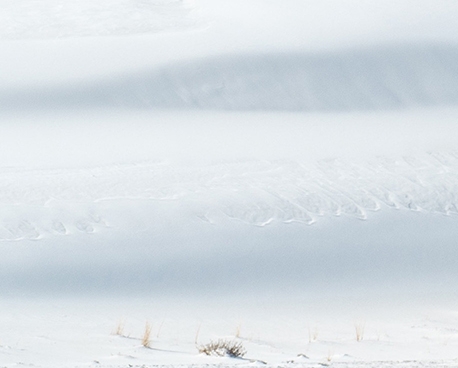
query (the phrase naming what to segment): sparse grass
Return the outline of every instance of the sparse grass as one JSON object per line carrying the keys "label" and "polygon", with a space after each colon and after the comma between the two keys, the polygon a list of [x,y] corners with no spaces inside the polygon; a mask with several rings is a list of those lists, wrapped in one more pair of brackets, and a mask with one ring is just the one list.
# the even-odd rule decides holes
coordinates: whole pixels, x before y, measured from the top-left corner
{"label": "sparse grass", "polygon": [[362,341],[364,337],[365,327],[365,321],[358,321],[360,322],[355,322],[355,327],[356,341],[358,342]]}
{"label": "sparse grass", "polygon": [[146,322],[144,333],[142,339],[142,346],[149,348],[151,347],[151,340],[150,340],[152,329],[152,325],[148,322]]}
{"label": "sparse grass", "polygon": [[156,337],[159,338],[161,330],[162,330],[163,325],[165,321],[165,320],[164,318],[161,322],[161,324],[159,326],[158,331]]}
{"label": "sparse grass", "polygon": [[197,330],[196,331],[195,340],[194,342],[197,347],[198,344],[198,340],[200,332],[201,326],[201,322],[198,326]]}
{"label": "sparse grass", "polygon": [[113,335],[124,336],[124,328],[125,324],[124,321],[119,321],[116,327],[112,332]]}
{"label": "sparse grass", "polygon": [[333,350],[329,349],[328,352],[326,359],[326,363],[329,365],[332,361],[334,356],[334,354]]}
{"label": "sparse grass", "polygon": [[236,338],[240,338],[241,334],[241,329],[242,325],[243,324],[239,323],[236,328],[235,335]]}
{"label": "sparse grass", "polygon": [[217,356],[222,357],[226,356],[233,357],[242,357],[246,354],[246,350],[243,345],[242,342],[234,340],[228,340],[220,339],[216,341],[210,341],[210,343],[203,345],[197,347],[199,352],[211,356]]}
{"label": "sparse grass", "polygon": [[309,333],[309,343],[316,342],[318,339],[318,334],[319,336],[318,329],[319,328],[315,327],[313,329],[310,326],[308,331]]}

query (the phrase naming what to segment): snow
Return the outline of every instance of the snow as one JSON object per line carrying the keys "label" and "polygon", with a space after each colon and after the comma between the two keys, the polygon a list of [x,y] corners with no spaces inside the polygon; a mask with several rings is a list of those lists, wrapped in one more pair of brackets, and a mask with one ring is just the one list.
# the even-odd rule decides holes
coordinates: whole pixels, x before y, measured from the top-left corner
{"label": "snow", "polygon": [[143,33],[151,33],[167,31],[178,31],[193,28],[196,24],[196,19],[190,15],[193,8],[192,2],[180,0],[126,1],[99,1],[95,3],[91,1],[73,1],[51,0],[37,4],[34,0],[21,0],[17,1],[3,0],[0,33],[3,39],[40,39],[70,37],[93,36],[125,35]]}
{"label": "snow", "polygon": [[159,68],[83,82],[73,85],[63,84],[38,88],[25,92],[21,90],[0,97],[6,109],[47,110],[52,109],[113,108],[121,106],[127,108],[169,109],[196,109],[264,111],[274,110],[293,111],[350,111],[395,109],[420,106],[454,106],[458,101],[458,94],[455,87],[458,82],[456,61],[458,57],[458,48],[454,46],[402,44],[391,46],[320,53],[277,53],[226,55],[178,63]]}
{"label": "snow", "polygon": [[[0,0],[0,311],[0,367],[244,367],[257,366],[280,367],[458,367],[457,271],[458,157],[455,140],[458,135],[458,72],[457,5],[455,1],[400,1],[204,0],[116,1]],[[240,340],[248,351],[243,359],[200,356],[195,346],[222,338]],[[153,326],[150,347],[141,346],[146,323]]]}

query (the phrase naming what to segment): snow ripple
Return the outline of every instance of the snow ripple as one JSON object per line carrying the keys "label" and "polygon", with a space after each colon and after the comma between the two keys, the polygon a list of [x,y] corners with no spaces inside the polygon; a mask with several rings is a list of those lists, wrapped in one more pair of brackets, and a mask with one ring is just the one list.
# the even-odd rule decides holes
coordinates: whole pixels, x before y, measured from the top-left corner
{"label": "snow ripple", "polygon": [[138,164],[59,170],[4,170],[0,175],[0,240],[38,239],[45,233],[51,234],[92,233],[110,227],[110,212],[103,204],[134,200],[151,204],[151,209],[161,215],[182,216],[210,223],[220,223],[224,218],[258,226],[264,226],[271,223],[287,223],[296,222],[310,225],[324,217],[341,215],[366,220],[371,212],[389,208],[449,215],[458,213],[458,152],[432,152],[421,156],[387,157],[377,157],[365,162],[351,162],[342,158],[322,160],[311,163],[288,161],[253,161],[225,162],[202,166],[186,166],[149,162]]}

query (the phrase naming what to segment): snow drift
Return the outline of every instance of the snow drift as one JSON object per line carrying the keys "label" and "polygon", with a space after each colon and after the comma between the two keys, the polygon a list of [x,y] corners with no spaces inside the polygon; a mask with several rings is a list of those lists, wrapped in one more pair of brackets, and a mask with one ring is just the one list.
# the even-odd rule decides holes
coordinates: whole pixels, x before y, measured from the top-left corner
{"label": "snow drift", "polygon": [[99,109],[115,108],[144,109],[196,109],[231,110],[328,112],[399,109],[412,107],[453,106],[458,105],[458,46],[446,44],[397,44],[327,52],[301,53],[295,52],[221,55],[217,57],[179,62],[149,70],[84,82],[61,85],[36,87],[32,89],[0,91],[0,105],[3,111],[94,108]]}

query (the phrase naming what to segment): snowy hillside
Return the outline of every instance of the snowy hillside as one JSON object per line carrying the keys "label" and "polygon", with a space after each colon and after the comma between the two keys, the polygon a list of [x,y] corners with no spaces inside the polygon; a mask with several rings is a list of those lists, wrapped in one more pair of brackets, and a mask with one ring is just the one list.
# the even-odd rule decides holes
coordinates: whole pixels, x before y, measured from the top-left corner
{"label": "snowy hillside", "polygon": [[[361,367],[458,367],[457,267],[458,209],[458,6],[455,1],[263,0],[98,0],[0,0],[0,367],[123,367],[184,366]],[[244,359],[200,355],[195,347],[214,339],[234,339],[243,343],[248,352]],[[143,334],[151,327],[147,345]]]}

